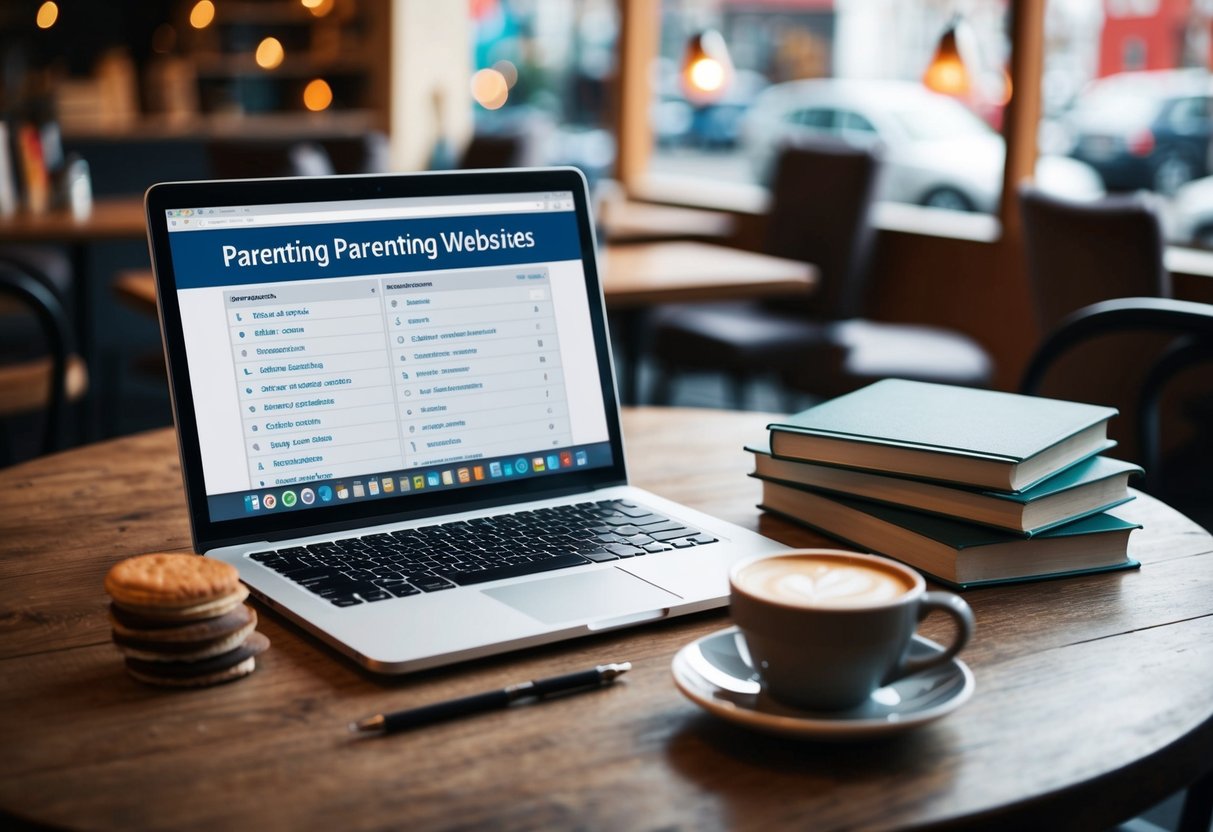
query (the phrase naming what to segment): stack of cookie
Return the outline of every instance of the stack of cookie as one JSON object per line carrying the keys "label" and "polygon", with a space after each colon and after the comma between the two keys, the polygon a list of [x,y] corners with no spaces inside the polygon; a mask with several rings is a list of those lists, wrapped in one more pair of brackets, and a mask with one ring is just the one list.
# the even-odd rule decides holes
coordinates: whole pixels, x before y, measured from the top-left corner
{"label": "stack of cookie", "polygon": [[249,591],[239,580],[238,571],[232,565],[195,555],[159,553],[137,556],[116,564],[105,577],[105,589],[111,597],[110,616],[113,629],[113,640],[125,657],[127,670],[134,678],[150,684],[174,687],[203,687],[230,681],[254,672],[256,656],[268,649],[269,639],[255,631],[257,620],[255,611],[244,603]]}

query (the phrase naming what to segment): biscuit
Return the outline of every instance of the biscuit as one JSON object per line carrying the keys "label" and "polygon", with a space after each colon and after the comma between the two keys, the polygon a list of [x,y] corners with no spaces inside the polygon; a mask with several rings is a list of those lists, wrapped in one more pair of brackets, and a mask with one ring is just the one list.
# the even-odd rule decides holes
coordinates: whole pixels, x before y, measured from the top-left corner
{"label": "biscuit", "polygon": [[148,619],[158,619],[164,622],[180,623],[215,618],[223,615],[242,605],[249,595],[248,589],[242,584],[237,583],[235,591],[226,596],[189,606],[164,607],[153,604],[149,605],[135,604],[115,599],[115,604],[123,610]]}
{"label": "biscuit", "polygon": [[238,571],[232,565],[212,559],[190,554],[170,553],[154,553],[126,559],[113,566],[105,577],[105,589],[116,602],[124,607],[141,608],[147,607],[168,609],[193,608],[231,595],[240,584]]}
{"label": "biscuit", "polygon": [[265,651],[270,645],[269,639],[257,632],[252,632],[244,643],[235,649],[213,657],[193,662],[177,661],[173,662],[149,661],[128,657],[125,662],[128,673],[137,680],[151,685],[173,687],[203,687],[231,681],[252,673],[256,667],[255,657]]}
{"label": "biscuit", "polygon": [[132,639],[161,643],[187,642],[194,643],[209,641],[226,636],[242,628],[251,621],[255,626],[257,622],[256,612],[249,606],[242,604],[219,616],[194,621],[166,620],[161,617],[150,617],[131,612],[111,603],[109,610],[109,617],[114,633]]}
{"label": "biscuit", "polygon": [[112,637],[115,644],[124,656],[147,661],[168,662],[195,662],[229,652],[242,645],[255,629],[256,621],[252,618],[236,631],[214,638],[192,642],[175,641],[167,642],[134,638],[114,632]]}

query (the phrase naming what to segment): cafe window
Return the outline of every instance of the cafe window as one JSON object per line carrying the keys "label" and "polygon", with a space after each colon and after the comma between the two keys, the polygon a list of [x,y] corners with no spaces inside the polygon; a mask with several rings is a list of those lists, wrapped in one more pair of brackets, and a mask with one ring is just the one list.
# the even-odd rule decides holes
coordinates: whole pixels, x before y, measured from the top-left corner
{"label": "cafe window", "polygon": [[1046,8],[1040,151],[1077,160],[1094,169],[1109,193],[1152,192],[1162,209],[1165,230],[1170,242],[1213,247],[1213,167],[1211,157],[1213,81],[1208,70],[1213,52],[1213,6],[1191,0],[1105,0],[1050,0]]}
{"label": "cafe window", "polygon": [[512,134],[524,137],[531,144],[525,161],[534,164],[572,164],[581,168],[592,181],[609,173],[615,157],[615,145],[610,122],[613,113],[611,95],[613,77],[616,70],[619,15],[616,0],[473,0],[470,5],[472,21],[473,107],[477,134]]}
{"label": "cafe window", "polygon": [[[996,213],[1002,186],[1005,146],[1001,133],[1003,110],[1010,96],[1008,22],[1010,5],[1004,0],[970,0],[952,3],[908,0],[662,0],[659,54],[652,71],[650,180],[671,181],[678,177],[748,187],[767,184],[779,149],[802,138],[826,136],[880,151],[886,165],[877,196],[887,202],[982,213]],[[1063,155],[1045,160],[1036,175],[1043,188],[1080,199],[1098,196],[1104,189],[1091,167]],[[688,56],[698,34],[716,31],[725,50],[718,90],[704,90],[697,82]],[[938,91],[927,88],[927,73],[947,31],[953,30],[965,73],[961,84]]]}

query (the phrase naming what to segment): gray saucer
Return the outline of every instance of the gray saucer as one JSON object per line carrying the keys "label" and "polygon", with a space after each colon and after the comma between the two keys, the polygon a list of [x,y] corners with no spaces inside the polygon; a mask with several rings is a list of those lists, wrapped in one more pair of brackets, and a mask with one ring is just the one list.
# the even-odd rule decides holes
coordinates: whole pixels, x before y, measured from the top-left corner
{"label": "gray saucer", "polygon": [[[815,740],[838,741],[865,739],[902,732],[943,717],[969,700],[976,686],[971,670],[958,659],[905,678],[873,692],[868,701],[852,709],[841,711],[803,711],[774,700],[762,689],[750,664],[739,629],[732,627],[704,637],[682,648],[671,663],[675,684],[686,697],[718,717],[764,732]],[[943,651],[941,645],[916,635],[909,650],[912,657],[924,657]]]}

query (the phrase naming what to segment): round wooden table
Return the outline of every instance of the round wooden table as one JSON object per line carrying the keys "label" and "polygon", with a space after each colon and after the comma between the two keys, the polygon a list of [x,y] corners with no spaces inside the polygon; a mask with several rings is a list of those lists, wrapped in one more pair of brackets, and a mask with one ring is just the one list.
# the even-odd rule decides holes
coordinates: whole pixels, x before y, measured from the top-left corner
{"label": "round wooden table", "polygon": [[[895,739],[854,746],[782,741],[717,721],[680,696],[670,678],[669,662],[679,645],[729,624],[720,611],[395,679],[373,677],[260,606],[262,631],[274,642],[251,678],[227,686],[177,693],[145,687],[128,678],[110,641],[102,576],[117,559],[150,550],[187,548],[189,537],[173,433],[162,430],[68,452],[0,472],[0,812],[42,825],[103,828],[695,828],[884,828],[937,825],[1006,828],[1104,829],[1146,808],[1209,770],[1213,748],[1213,537],[1168,507],[1143,495],[1128,509],[1145,527],[1131,541],[1142,570],[968,592],[979,627],[964,657],[977,675],[972,701],[946,719]],[[741,445],[763,436],[763,414],[644,409],[624,413],[635,483],[797,546],[826,544],[822,538],[756,511],[757,488]],[[357,739],[345,727],[355,718],[611,661],[631,660],[636,668],[612,688],[382,738]],[[929,620],[926,635],[945,638],[947,623]]]}

